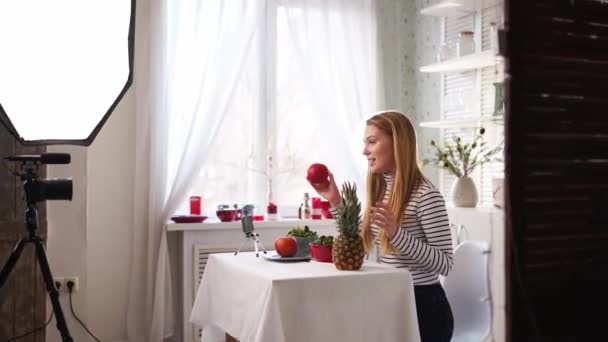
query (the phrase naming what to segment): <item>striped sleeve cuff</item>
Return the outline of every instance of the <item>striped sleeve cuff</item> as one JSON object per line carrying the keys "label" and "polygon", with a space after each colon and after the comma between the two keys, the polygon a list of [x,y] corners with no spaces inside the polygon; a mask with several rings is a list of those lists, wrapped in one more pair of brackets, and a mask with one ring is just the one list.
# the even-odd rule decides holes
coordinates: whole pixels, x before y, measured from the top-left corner
{"label": "striped sleeve cuff", "polygon": [[330,207],[329,210],[331,213],[333,218],[336,219],[338,218],[339,214],[338,207]]}
{"label": "striped sleeve cuff", "polygon": [[412,245],[411,241],[411,237],[408,232],[404,229],[399,228],[395,234],[390,241],[390,244],[399,250],[405,255],[409,255],[409,253]]}

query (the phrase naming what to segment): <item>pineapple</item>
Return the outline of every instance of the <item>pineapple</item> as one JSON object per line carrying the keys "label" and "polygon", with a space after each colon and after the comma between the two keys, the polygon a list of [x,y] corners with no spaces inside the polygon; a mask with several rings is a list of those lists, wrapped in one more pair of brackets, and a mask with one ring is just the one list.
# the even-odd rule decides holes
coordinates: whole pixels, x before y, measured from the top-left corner
{"label": "pineapple", "polygon": [[337,227],[339,234],[334,241],[332,252],[333,263],[338,270],[359,270],[363,264],[364,254],[364,248],[363,241],[359,233],[361,221],[361,206],[356,193],[356,185],[345,182],[342,187],[342,202],[338,208]]}

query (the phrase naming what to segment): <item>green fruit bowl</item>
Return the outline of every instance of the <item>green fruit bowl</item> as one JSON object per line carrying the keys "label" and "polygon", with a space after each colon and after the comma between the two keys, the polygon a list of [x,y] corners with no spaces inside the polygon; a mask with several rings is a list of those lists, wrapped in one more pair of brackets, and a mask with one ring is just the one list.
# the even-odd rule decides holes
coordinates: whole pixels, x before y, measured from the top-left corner
{"label": "green fruit bowl", "polygon": [[296,241],[298,246],[297,251],[295,257],[302,257],[311,256],[309,246],[310,243],[314,242],[317,239],[313,237],[293,237]]}

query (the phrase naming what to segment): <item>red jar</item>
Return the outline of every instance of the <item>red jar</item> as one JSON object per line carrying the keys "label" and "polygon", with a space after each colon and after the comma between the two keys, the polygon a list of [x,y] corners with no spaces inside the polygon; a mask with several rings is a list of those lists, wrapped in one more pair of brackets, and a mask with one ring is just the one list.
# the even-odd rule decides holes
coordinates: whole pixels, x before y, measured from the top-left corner
{"label": "red jar", "polygon": [[321,198],[317,197],[313,197],[311,200],[312,204],[312,213],[311,218],[314,219],[322,219],[322,205]]}
{"label": "red jar", "polygon": [[201,196],[190,196],[189,201],[190,199],[190,215],[201,215],[201,204],[202,200]]}

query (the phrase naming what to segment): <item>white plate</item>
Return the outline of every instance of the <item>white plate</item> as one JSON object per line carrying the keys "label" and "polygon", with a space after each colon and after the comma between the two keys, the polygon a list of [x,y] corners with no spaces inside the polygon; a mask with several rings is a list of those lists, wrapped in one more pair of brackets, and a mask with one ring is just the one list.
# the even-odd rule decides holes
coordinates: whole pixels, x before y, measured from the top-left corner
{"label": "white plate", "polygon": [[277,254],[267,255],[262,254],[263,258],[270,261],[285,262],[307,261],[311,260],[311,256],[295,257],[283,257]]}

